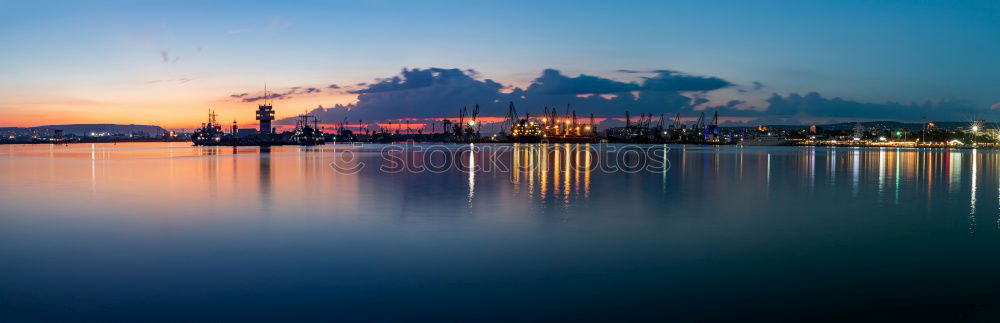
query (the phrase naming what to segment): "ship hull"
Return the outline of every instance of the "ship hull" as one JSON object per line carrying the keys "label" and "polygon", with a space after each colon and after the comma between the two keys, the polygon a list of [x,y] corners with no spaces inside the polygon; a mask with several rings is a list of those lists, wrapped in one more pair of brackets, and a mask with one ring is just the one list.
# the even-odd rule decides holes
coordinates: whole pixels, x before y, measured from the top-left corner
{"label": "ship hull", "polygon": [[795,141],[785,140],[776,140],[754,141],[753,140],[749,141],[741,142],[740,145],[745,146],[791,146],[795,145]]}
{"label": "ship hull", "polygon": [[549,143],[594,143],[597,139],[593,137],[550,137],[528,136],[518,136],[510,138],[509,142],[514,143],[540,143],[544,142]]}
{"label": "ship hull", "polygon": [[193,144],[197,146],[268,146],[291,145],[309,146],[316,145],[321,145],[325,144],[325,141],[318,140],[314,141],[291,141],[255,140],[220,141],[208,140],[193,140]]}

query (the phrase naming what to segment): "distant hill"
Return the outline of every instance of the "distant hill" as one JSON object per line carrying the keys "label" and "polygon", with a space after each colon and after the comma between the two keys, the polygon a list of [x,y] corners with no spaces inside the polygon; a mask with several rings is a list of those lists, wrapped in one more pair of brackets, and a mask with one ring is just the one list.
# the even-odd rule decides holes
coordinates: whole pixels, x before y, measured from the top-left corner
{"label": "distant hill", "polygon": [[[867,128],[892,129],[904,129],[912,131],[918,131],[923,129],[923,123],[907,123],[891,121],[873,121],[869,122],[861,122],[861,125]],[[949,129],[966,128],[970,126],[971,122],[962,122],[944,121],[940,122],[936,121],[929,121],[934,123],[934,128],[945,129]],[[843,123],[840,123],[824,125],[818,125],[821,127],[828,130],[849,130],[853,129],[856,123],[850,122]],[[999,125],[996,123],[986,123],[985,127],[989,129],[995,129]]]}
{"label": "distant hill", "polygon": [[56,130],[62,130],[65,135],[89,136],[93,133],[122,134],[143,134],[147,136],[158,136],[168,131],[161,127],[149,125],[129,125],[107,124],[69,124],[65,125],[51,125],[32,127],[8,127],[0,128],[0,135],[11,136],[51,135]]}
{"label": "distant hill", "polygon": [[[859,122],[862,126],[867,128],[888,129],[904,129],[912,131],[918,131],[923,129],[923,123],[911,123],[892,121],[870,121],[866,122]],[[931,121],[937,129],[949,129],[968,128],[971,122],[937,121]],[[823,124],[817,124],[817,126],[825,130],[853,130],[855,126],[856,122],[841,122],[843,123]],[[808,129],[811,125],[765,125],[773,129],[782,129],[791,130]],[[1000,123],[990,122],[985,124],[985,129],[1000,129]],[[733,128],[754,128],[752,127],[730,127]]]}

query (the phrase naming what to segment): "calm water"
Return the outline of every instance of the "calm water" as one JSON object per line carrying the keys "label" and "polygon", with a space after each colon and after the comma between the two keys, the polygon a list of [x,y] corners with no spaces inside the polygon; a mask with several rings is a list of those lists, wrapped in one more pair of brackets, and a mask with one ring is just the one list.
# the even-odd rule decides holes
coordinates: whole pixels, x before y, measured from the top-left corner
{"label": "calm water", "polygon": [[[1000,306],[1000,157],[995,151],[800,148],[668,147],[669,170],[608,173],[571,166],[597,163],[602,153],[586,154],[572,146],[480,146],[478,153],[437,154],[440,159],[480,165],[493,158],[520,167],[510,170],[385,173],[377,167],[386,163],[377,146],[326,145],[319,148],[200,148],[181,143],[0,146],[0,314],[3,320],[184,320],[245,319],[268,320],[570,320],[671,319],[677,321],[713,319],[768,320],[835,319],[905,315],[917,319],[990,318]],[[336,160],[340,166],[366,164],[358,173],[341,173],[329,165]],[[433,154],[408,152],[402,160],[413,163]]]}

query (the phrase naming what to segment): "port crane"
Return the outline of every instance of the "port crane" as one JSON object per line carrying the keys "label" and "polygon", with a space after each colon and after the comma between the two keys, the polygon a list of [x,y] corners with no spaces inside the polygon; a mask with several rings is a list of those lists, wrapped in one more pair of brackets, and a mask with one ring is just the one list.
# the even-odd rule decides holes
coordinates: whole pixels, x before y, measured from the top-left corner
{"label": "port crane", "polygon": [[[508,112],[502,125],[503,129],[512,129],[513,127],[520,119],[516,109],[512,101],[509,103]],[[502,130],[500,131],[506,133],[506,130]]]}
{"label": "port crane", "polygon": [[467,112],[467,106],[463,106],[459,111],[459,118],[458,123],[454,126],[455,128],[455,132],[456,136],[461,137],[463,136],[464,119]]}

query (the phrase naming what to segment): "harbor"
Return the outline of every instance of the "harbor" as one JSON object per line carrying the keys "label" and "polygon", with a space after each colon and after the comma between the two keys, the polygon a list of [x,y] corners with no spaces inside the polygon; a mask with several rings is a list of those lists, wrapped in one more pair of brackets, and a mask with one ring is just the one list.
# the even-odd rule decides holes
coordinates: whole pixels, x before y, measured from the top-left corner
{"label": "harbor", "polygon": [[214,111],[210,111],[206,122],[190,136],[194,145],[205,146],[262,146],[285,145],[320,145],[326,142],[325,136],[318,126],[318,119],[309,115],[300,115],[296,117],[296,124],[294,130],[278,133],[272,126],[272,122],[275,118],[273,106],[265,102],[257,107],[255,119],[260,123],[258,129],[240,129],[235,119],[228,132],[223,130],[223,126],[217,121],[217,115]]}
{"label": "harbor", "polygon": [[[385,143],[404,142],[479,143],[599,143],[782,146],[896,147],[901,148],[997,148],[1000,144],[1000,127],[985,120],[974,120],[968,123],[952,122],[926,122],[918,125],[883,121],[801,126],[721,126],[719,113],[715,110],[709,119],[703,110],[693,122],[684,122],[679,112],[669,119],[663,114],[643,113],[633,120],[629,111],[624,111],[623,125],[603,128],[592,113],[586,118],[578,118],[576,111],[567,106],[562,116],[556,108],[543,107],[541,115],[520,114],[513,102],[509,102],[507,112],[500,122],[483,122],[478,104],[470,111],[466,106],[458,110],[458,117],[424,120],[422,124],[411,124],[409,118],[402,124],[387,123],[374,130],[361,123],[352,130],[346,119],[326,129],[317,117],[307,114],[295,115],[295,126],[291,130],[279,132],[273,125],[275,110],[269,102],[257,106],[255,113],[256,129],[239,128],[236,120],[226,129],[217,119],[217,114],[210,109],[207,121],[189,135],[191,142],[200,146],[231,146],[320,145],[330,142]],[[69,141],[58,130],[50,142],[59,143]],[[484,125],[492,128],[493,132],[483,132]],[[604,117],[602,121],[617,120],[613,117]]]}

